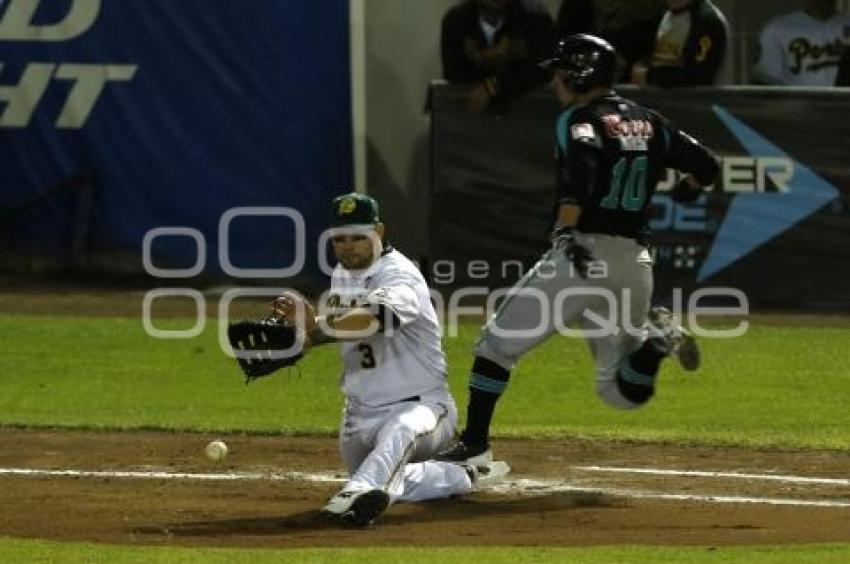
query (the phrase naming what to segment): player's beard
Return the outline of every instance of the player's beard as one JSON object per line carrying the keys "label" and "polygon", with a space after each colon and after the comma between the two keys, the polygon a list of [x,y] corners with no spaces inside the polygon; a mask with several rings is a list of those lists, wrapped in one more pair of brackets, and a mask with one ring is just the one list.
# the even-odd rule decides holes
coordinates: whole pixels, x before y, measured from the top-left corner
{"label": "player's beard", "polygon": [[346,270],[357,271],[364,270],[370,267],[373,262],[371,254],[362,256],[351,253],[349,254],[344,254],[338,257],[339,262]]}

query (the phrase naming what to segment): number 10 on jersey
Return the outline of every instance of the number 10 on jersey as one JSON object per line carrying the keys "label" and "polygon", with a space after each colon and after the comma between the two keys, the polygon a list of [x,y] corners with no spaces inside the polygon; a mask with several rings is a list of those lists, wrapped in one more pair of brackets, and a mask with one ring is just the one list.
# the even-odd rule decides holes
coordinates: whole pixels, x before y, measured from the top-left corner
{"label": "number 10 on jersey", "polygon": [[612,169],[610,192],[600,203],[601,208],[612,210],[620,208],[627,211],[639,211],[643,208],[647,195],[646,183],[647,167],[647,156],[639,156],[630,161],[625,157],[619,159]]}

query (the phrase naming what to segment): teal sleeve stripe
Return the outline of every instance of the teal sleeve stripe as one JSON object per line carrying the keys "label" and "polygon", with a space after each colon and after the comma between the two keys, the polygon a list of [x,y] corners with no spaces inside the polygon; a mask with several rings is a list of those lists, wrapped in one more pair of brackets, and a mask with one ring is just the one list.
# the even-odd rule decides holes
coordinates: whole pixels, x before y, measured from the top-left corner
{"label": "teal sleeve stripe", "polygon": [[662,129],[663,134],[665,143],[665,154],[669,153],[671,144],[671,140],[670,133],[665,125]]}
{"label": "teal sleeve stripe", "polygon": [[633,384],[647,386],[653,386],[657,376],[643,374],[630,367],[627,360],[626,360],[620,364],[620,375],[624,380]]}
{"label": "teal sleeve stripe", "polygon": [[562,112],[556,120],[555,129],[556,141],[562,153],[566,155],[569,136],[569,121],[574,109],[573,107]]}
{"label": "teal sleeve stripe", "polygon": [[473,373],[470,382],[470,387],[491,393],[500,394],[506,389],[508,382],[496,380],[477,374]]}

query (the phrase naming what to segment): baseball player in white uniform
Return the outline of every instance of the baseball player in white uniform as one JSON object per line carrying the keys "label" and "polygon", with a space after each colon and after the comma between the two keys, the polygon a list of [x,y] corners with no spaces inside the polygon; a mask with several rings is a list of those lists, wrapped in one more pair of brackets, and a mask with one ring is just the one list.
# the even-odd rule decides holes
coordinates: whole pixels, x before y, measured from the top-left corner
{"label": "baseball player in white uniform", "polygon": [[805,9],[776,17],[765,25],[760,36],[760,57],[755,69],[756,79],[762,83],[783,85],[832,87],[835,83],[840,59],[845,49],[850,48],[850,15],[837,13],[835,0],[806,0]]}
{"label": "baseball player in white uniform", "polygon": [[337,261],[322,315],[317,316],[309,303],[289,294],[276,299],[272,307],[276,317],[293,320],[306,330],[306,348],[340,340],[343,366],[341,386],[346,399],[340,436],[340,451],[351,478],[323,509],[323,513],[349,524],[368,526],[395,501],[420,501],[464,494],[499,481],[510,471],[504,461],[462,466],[428,460],[450,444],[457,419],[456,405],[447,386],[445,357],[441,345],[441,328],[425,281],[415,264],[383,241],[384,227],[379,221],[377,201],[367,195],[352,193],[337,197],[332,204],[332,245]]}

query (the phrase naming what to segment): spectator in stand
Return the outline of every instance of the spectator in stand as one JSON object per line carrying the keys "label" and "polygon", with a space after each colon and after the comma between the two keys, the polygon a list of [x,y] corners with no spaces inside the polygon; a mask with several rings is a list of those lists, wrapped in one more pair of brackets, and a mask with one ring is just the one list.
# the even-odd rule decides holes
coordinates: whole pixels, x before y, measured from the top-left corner
{"label": "spectator in stand", "polygon": [[555,38],[554,22],[544,7],[536,0],[464,0],[449,10],[443,17],[441,35],[441,55],[444,77],[451,83],[469,86],[469,109],[480,112],[488,107],[498,112],[504,111],[510,100],[533,86],[547,82],[547,76],[536,64],[553,50]]}
{"label": "spectator in stand", "polygon": [[657,29],[654,49],[648,66],[637,62],[632,68],[632,82],[641,86],[654,85],[667,88],[690,86],[711,85],[715,83],[726,55],[729,31],[725,17],[710,0],[667,0],[668,7]]}
{"label": "spectator in stand", "polygon": [[755,68],[755,79],[757,83],[768,84],[802,86],[832,86],[836,84],[839,62],[843,52],[850,44],[850,15],[838,13],[835,0],[804,0],[802,10],[779,16],[768,22],[763,29],[760,38],[760,56]]}
{"label": "spectator in stand", "polygon": [[653,49],[655,34],[666,8],[666,0],[562,0],[558,12],[556,24],[559,36],[567,36],[580,33],[592,34],[606,39],[617,50],[619,67],[627,72],[619,77],[619,81],[629,82],[630,78],[628,71],[636,61],[650,58]]}

